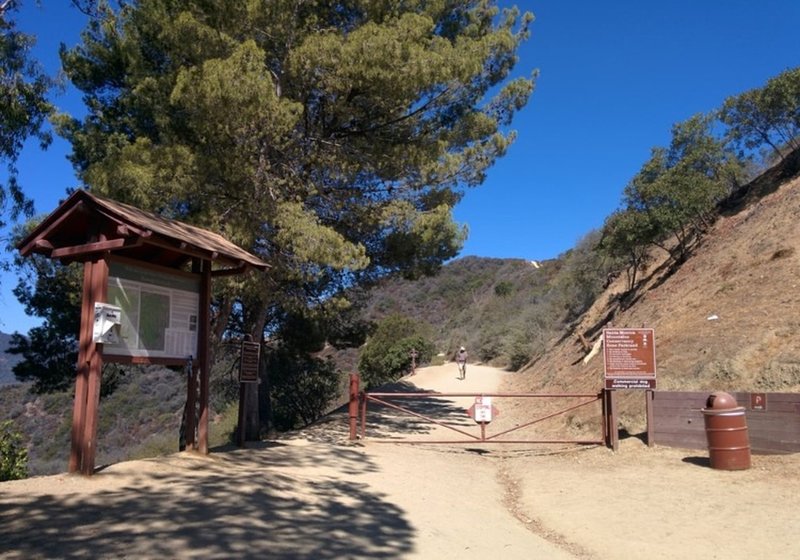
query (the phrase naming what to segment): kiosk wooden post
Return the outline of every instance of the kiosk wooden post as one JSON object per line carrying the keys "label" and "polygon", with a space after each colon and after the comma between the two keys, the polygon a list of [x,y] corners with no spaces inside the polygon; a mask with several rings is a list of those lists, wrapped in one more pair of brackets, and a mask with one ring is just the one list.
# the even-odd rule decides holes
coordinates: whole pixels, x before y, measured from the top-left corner
{"label": "kiosk wooden post", "polygon": [[203,260],[200,265],[201,271],[200,306],[198,349],[199,401],[200,408],[198,422],[198,441],[197,446],[199,453],[208,454],[209,412],[209,379],[210,359],[209,346],[211,291],[211,260]]}

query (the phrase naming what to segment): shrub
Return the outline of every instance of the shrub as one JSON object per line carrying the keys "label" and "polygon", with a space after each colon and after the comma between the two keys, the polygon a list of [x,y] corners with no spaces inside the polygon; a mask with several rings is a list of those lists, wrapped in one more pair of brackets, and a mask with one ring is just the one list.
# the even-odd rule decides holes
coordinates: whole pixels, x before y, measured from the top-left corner
{"label": "shrub", "polygon": [[271,411],[273,424],[276,429],[283,431],[297,428],[311,423],[326,413],[330,404],[339,395],[340,381],[340,374],[332,360],[317,358],[302,354],[295,354],[283,349],[269,352],[267,367],[269,374]]}
{"label": "shrub", "polygon": [[532,354],[530,344],[523,336],[516,336],[511,343],[508,350],[509,360],[509,368],[513,371],[517,371],[525,365],[531,360]]}
{"label": "shrub", "polygon": [[373,387],[399,378],[411,371],[411,349],[417,351],[417,364],[428,363],[435,353],[435,347],[429,337],[430,326],[421,324],[407,317],[399,315],[393,315],[386,318],[378,324],[375,332],[368,340],[360,356],[358,367],[366,388]]}
{"label": "shrub", "polygon": [[4,481],[21,479],[27,477],[27,450],[23,443],[22,435],[14,429],[14,424],[10,421],[5,421],[0,424],[0,481]]}
{"label": "shrub", "polygon": [[513,290],[513,284],[508,281],[501,281],[495,285],[494,289],[495,295],[501,297],[505,297],[511,294]]}

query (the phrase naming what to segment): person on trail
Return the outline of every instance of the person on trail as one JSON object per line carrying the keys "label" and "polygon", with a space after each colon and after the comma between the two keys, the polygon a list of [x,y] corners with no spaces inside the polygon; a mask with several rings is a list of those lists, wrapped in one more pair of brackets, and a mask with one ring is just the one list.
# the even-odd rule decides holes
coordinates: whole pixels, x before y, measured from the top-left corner
{"label": "person on trail", "polygon": [[458,366],[459,374],[459,379],[465,379],[466,375],[466,365],[468,357],[468,354],[464,346],[461,346],[458,352],[456,353],[455,360]]}

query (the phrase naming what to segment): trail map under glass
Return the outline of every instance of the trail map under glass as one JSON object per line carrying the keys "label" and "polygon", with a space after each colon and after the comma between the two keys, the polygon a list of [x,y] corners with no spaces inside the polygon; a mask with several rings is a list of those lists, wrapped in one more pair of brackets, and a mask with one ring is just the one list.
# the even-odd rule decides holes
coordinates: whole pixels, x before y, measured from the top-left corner
{"label": "trail map under glass", "polygon": [[104,344],[103,354],[139,357],[177,358],[183,359],[197,355],[197,346],[200,280],[190,275],[141,267],[115,261],[109,261],[108,303],[122,308],[122,318],[120,344]]}

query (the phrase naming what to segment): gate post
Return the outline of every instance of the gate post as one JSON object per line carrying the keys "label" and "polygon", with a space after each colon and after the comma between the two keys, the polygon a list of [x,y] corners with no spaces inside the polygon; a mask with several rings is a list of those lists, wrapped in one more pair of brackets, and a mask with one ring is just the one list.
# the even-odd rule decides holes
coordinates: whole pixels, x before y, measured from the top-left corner
{"label": "gate post", "polygon": [[603,389],[603,414],[605,430],[606,446],[611,448],[614,452],[619,450],[619,439],[617,415],[616,404],[616,392],[612,389]]}
{"label": "gate post", "polygon": [[647,443],[648,447],[652,447],[655,445],[654,428],[655,430],[653,403],[655,390],[650,389],[645,392],[646,408],[647,434]]}
{"label": "gate post", "polygon": [[349,397],[349,438],[352,442],[357,439],[357,422],[358,418],[359,388],[359,375],[354,373],[355,374],[350,374]]}

